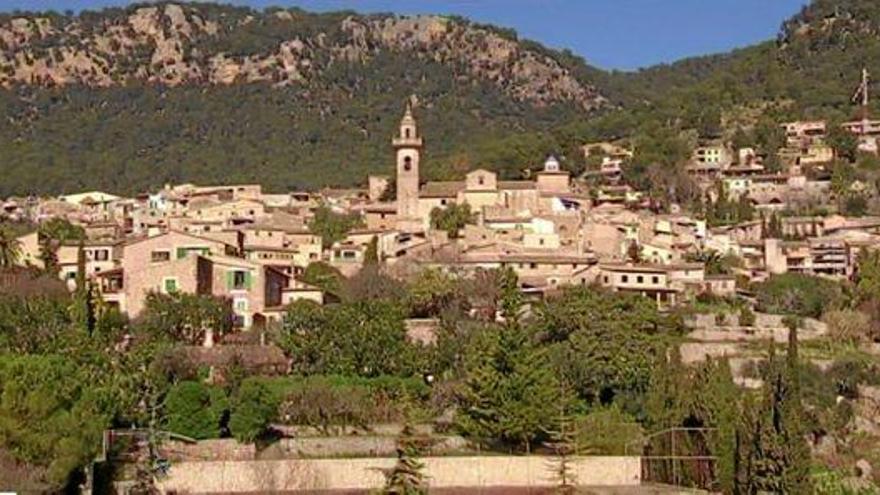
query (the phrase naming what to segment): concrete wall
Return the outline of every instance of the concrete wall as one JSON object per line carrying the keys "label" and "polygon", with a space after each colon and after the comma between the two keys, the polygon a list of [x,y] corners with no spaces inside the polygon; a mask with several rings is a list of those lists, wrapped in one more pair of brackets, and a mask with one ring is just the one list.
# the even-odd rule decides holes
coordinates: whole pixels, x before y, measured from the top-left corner
{"label": "concrete wall", "polygon": [[[284,490],[371,489],[381,487],[384,481],[383,470],[391,468],[396,460],[392,458],[369,458],[365,459],[332,459],[230,462],[189,462],[172,464],[168,477],[161,482],[161,490],[182,493],[239,493]],[[484,487],[497,486],[520,487],[553,486],[553,458],[533,456],[484,456],[479,457],[437,457],[421,459],[431,487]],[[640,484],[640,459],[636,457],[584,457],[573,462],[573,470],[580,485],[606,485],[631,486]]]}

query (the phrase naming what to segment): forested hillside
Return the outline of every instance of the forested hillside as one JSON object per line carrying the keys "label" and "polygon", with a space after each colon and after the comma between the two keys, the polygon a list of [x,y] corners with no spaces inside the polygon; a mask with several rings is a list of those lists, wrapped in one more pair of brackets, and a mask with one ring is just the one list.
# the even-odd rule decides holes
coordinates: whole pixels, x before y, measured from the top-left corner
{"label": "forested hillside", "polygon": [[274,190],[360,184],[367,174],[391,171],[389,141],[405,99],[415,94],[418,114],[428,141],[424,175],[430,178],[452,177],[478,165],[514,178],[552,152],[568,157],[566,166],[576,171],[583,166],[576,147],[585,140],[630,137],[638,149],[634,179],[674,176],[695,135],[723,135],[770,148],[777,119],[819,116],[837,120],[851,116],[850,96],[862,67],[880,66],[880,5],[866,0],[818,0],[785,23],[777,39],[730,53],[685,60],[632,73],[604,72],[566,51],[558,52],[519,38],[512,31],[439,15],[411,18],[350,13],[312,14],[295,9],[258,11],[221,5],[162,3],[70,15],[51,13],[14,13],[0,16],[0,162],[7,173],[0,185],[0,195],[57,192],[95,187],[126,194],[174,181],[222,182],[257,181]]}

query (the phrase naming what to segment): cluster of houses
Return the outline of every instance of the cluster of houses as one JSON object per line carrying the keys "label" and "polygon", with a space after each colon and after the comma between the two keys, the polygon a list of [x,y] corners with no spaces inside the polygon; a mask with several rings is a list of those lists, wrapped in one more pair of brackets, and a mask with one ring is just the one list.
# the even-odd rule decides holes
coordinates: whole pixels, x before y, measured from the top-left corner
{"label": "cluster of houses", "polygon": [[[737,292],[737,279],[760,280],[772,274],[794,272],[836,277],[852,276],[861,249],[880,245],[880,218],[810,217],[780,217],[781,236],[769,236],[767,222],[757,221],[710,229],[704,221],[682,213],[662,214],[626,206],[638,192],[614,185],[632,151],[609,143],[586,145],[584,153],[602,153],[601,173],[610,184],[597,193],[581,177],[574,178],[552,156],[527,180],[502,180],[490,170],[473,170],[462,181],[423,181],[419,173],[424,141],[409,105],[392,142],[395,154],[395,177],[369,176],[366,188],[312,192],[267,193],[258,185],[198,186],[186,183],[128,198],[91,191],[48,199],[11,198],[3,203],[1,217],[38,222],[61,216],[85,229],[86,274],[106,302],[133,317],[140,315],[150,292],[208,294],[230,298],[240,327],[257,326],[280,319],[286,305],[301,298],[324,303],[322,291],[298,280],[310,263],[325,262],[348,276],[360,271],[369,245],[375,243],[380,259],[390,272],[402,275],[430,267],[466,275],[480,269],[513,268],[524,292],[539,297],[562,286],[597,284],[615,291],[638,293],[652,298],[664,309],[706,293],[728,298]],[[826,194],[827,186],[798,174],[801,166],[828,157],[824,123],[786,123],[789,172],[768,175],[753,150],[739,149],[735,158],[723,147],[704,146],[696,150],[689,171],[700,180],[723,181],[730,195],[745,194],[759,206],[778,208],[795,195]],[[308,227],[318,207],[360,216],[364,222],[330,247]],[[455,234],[431,227],[432,210],[467,204],[474,218]],[[75,284],[79,243],[61,246],[57,254],[61,277]],[[715,273],[700,261],[709,252],[736,256],[741,262],[726,274]],[[22,236],[21,264],[41,265],[39,233]]]}
{"label": "cluster of houses", "polygon": [[[831,174],[828,166],[837,159],[836,151],[829,143],[829,130],[826,121],[796,121],[779,124],[785,141],[777,153],[778,165],[775,171],[770,171],[765,167],[764,160],[753,148],[732,149],[721,140],[706,140],[695,149],[687,171],[705,191],[714,191],[720,185],[731,200],[736,200],[745,196],[757,208],[764,211],[778,211],[810,205],[814,207],[831,204],[836,198],[831,186]],[[857,150],[866,153],[877,154],[880,134],[880,121],[862,120],[842,123],[841,128],[854,136]],[[853,193],[869,193],[867,184],[855,180],[850,186]]]}

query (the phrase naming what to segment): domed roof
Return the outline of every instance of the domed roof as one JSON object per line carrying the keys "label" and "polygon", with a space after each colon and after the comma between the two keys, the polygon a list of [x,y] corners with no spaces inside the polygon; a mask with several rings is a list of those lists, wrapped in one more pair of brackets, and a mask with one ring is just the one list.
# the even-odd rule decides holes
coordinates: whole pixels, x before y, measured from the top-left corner
{"label": "domed roof", "polygon": [[560,170],[560,164],[554,155],[549,155],[544,164],[544,171],[551,172],[556,172]]}

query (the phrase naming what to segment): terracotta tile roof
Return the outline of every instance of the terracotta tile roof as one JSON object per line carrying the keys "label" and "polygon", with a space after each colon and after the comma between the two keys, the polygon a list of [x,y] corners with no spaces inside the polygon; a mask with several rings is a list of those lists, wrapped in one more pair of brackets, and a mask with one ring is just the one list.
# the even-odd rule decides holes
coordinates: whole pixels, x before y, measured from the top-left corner
{"label": "terracotta tile roof", "polygon": [[498,190],[525,190],[536,189],[536,183],[532,181],[518,180],[520,181],[498,181]]}
{"label": "terracotta tile roof", "polygon": [[396,204],[392,203],[374,203],[372,204],[364,205],[362,209],[366,212],[396,213],[397,209]]}
{"label": "terracotta tile roof", "polygon": [[181,350],[194,364],[210,366],[226,366],[238,362],[248,369],[261,368],[266,366],[279,367],[283,368],[287,366],[288,361],[282,350],[274,345],[221,345],[209,348],[197,346],[187,346]]}
{"label": "terracotta tile roof", "polygon": [[421,188],[419,193],[420,197],[431,198],[441,198],[454,197],[461,191],[465,189],[465,181],[432,181],[424,184]]}
{"label": "terracotta tile roof", "polygon": [[688,263],[667,265],[651,264],[637,264],[615,263],[605,263],[600,266],[603,270],[623,272],[640,273],[666,273],[679,270],[697,270],[704,269],[704,265],[699,263]]}

